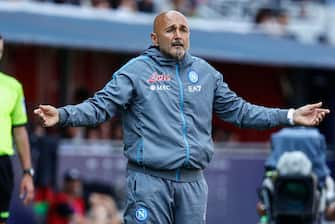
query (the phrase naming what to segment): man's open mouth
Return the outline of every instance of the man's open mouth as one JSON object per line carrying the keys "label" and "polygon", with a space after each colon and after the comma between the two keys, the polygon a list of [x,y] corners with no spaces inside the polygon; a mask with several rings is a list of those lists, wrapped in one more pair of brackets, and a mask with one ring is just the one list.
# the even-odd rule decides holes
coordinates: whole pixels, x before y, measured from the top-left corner
{"label": "man's open mouth", "polygon": [[185,46],[181,43],[177,42],[178,43],[172,43],[172,46],[175,47],[181,47]]}

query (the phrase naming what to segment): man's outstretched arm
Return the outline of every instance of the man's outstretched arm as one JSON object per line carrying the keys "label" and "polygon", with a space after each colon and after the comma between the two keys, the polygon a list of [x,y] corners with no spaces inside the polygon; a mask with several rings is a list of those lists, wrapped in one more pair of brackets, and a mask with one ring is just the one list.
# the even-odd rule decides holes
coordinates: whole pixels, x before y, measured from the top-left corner
{"label": "man's outstretched arm", "polygon": [[40,119],[43,126],[46,127],[50,127],[58,124],[62,126],[95,126],[113,117],[119,107],[125,107],[129,102],[133,94],[134,89],[132,81],[124,74],[114,74],[113,79],[100,91],[96,92],[94,96],[77,105],[69,105],[59,108],[49,105],[41,105],[33,111]]}

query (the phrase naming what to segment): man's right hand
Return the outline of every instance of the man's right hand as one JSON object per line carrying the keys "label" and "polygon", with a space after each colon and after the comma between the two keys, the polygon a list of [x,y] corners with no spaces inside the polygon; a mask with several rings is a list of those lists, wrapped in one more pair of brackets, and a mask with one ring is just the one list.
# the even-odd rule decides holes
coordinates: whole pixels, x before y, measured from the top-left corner
{"label": "man's right hand", "polygon": [[38,108],[34,110],[34,114],[36,114],[40,119],[41,123],[43,127],[49,127],[53,126],[59,122],[59,114],[58,109],[50,105],[39,105],[39,107]]}

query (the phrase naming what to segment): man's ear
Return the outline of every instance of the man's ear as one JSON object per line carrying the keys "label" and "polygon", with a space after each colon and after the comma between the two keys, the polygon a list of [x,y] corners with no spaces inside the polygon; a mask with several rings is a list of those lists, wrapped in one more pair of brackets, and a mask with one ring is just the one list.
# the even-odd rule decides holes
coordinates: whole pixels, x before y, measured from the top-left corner
{"label": "man's ear", "polygon": [[150,34],[152,42],[154,46],[158,46],[158,41],[157,34],[153,32]]}

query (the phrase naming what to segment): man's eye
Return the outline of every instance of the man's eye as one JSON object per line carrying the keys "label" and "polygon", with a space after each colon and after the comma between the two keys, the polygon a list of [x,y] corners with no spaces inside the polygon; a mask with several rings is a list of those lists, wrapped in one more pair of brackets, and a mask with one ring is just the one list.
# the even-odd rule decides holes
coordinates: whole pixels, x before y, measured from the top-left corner
{"label": "man's eye", "polygon": [[188,29],[187,28],[183,28],[182,30],[181,28],[181,32],[187,33],[188,31]]}

